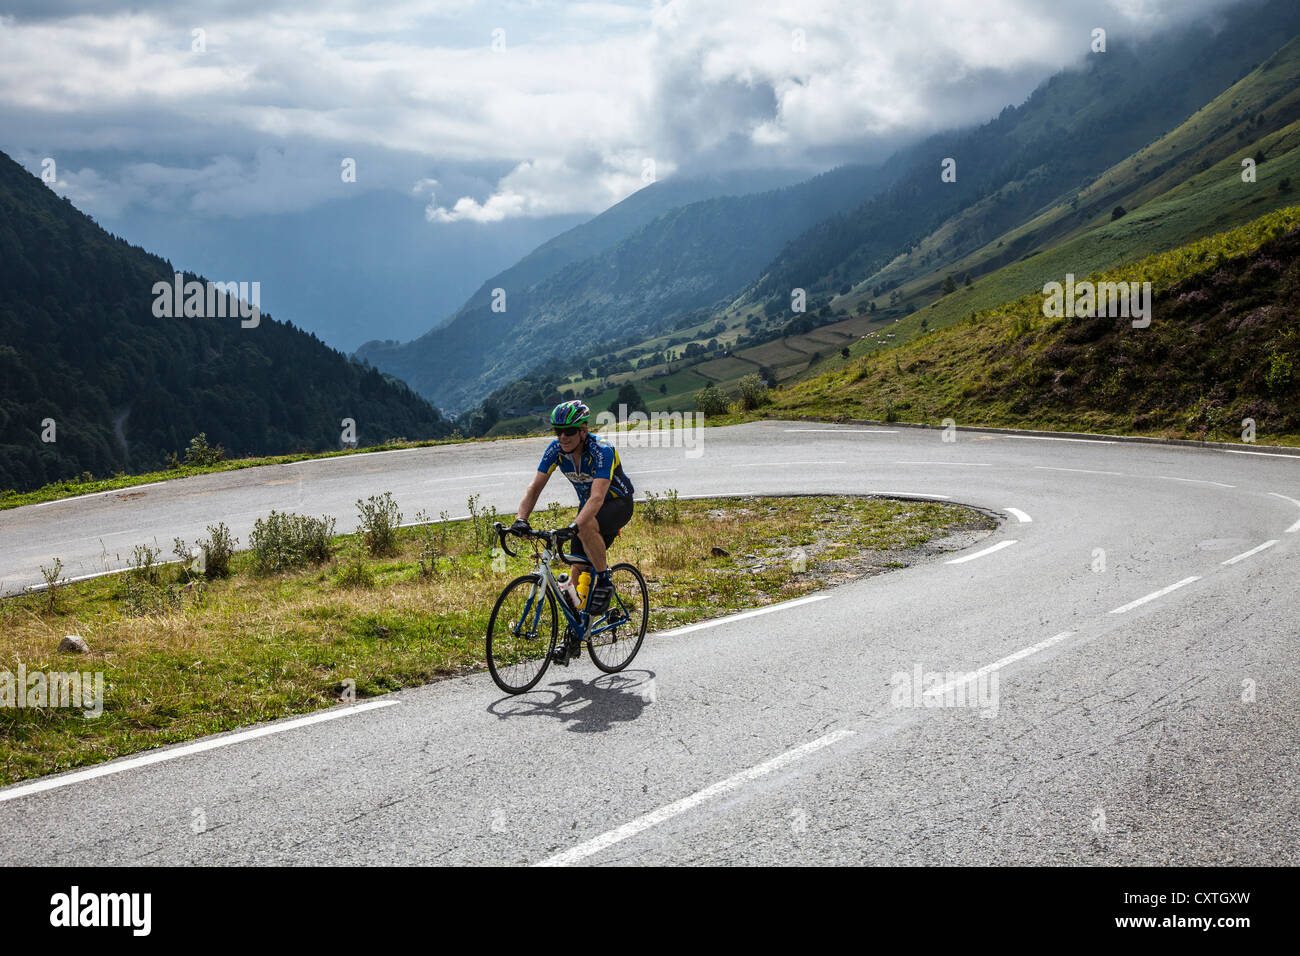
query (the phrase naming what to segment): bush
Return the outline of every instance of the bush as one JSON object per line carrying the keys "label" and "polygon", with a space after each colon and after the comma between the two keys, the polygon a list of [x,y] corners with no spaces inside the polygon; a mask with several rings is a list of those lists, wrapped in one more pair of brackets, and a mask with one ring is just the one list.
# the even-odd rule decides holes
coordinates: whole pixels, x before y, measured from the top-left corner
{"label": "bush", "polygon": [[331,558],[330,540],[334,531],[335,519],[328,517],[316,518],[273,510],[267,518],[257,520],[250,538],[250,545],[257,571],[264,574],[276,572],[290,568],[323,563]]}
{"label": "bush", "polygon": [[739,401],[742,410],[751,411],[769,403],[771,399],[768,387],[764,385],[758,374],[751,374],[743,377],[738,383]]}
{"label": "bush", "polygon": [[641,507],[642,512],[647,520],[654,526],[660,523],[677,524],[680,520],[680,509],[677,489],[669,489],[662,494],[647,492]]}
{"label": "bush", "polygon": [[224,449],[219,445],[214,448],[208,445],[206,434],[202,432],[191,440],[185,454],[185,464],[196,466],[204,466],[216,464],[224,460],[225,456]]}
{"label": "bush", "polygon": [[706,416],[727,414],[730,407],[730,402],[727,396],[720,390],[716,388],[711,383],[695,394],[695,400],[696,410]]}
{"label": "bush", "polygon": [[365,562],[363,551],[360,545],[354,543],[348,547],[346,555],[335,575],[335,582],[337,586],[348,588],[369,588],[374,586],[375,582],[374,572]]}
{"label": "bush", "polygon": [[393,556],[397,550],[397,527],[401,522],[403,516],[398,510],[390,492],[385,492],[382,497],[373,495],[365,501],[358,499],[356,504],[360,517],[366,546],[370,555],[378,557]]}
{"label": "bush", "polygon": [[208,579],[225,578],[230,575],[230,565],[237,539],[232,538],[229,530],[223,522],[207,528],[209,539],[200,539],[197,543],[202,552],[203,570]]}

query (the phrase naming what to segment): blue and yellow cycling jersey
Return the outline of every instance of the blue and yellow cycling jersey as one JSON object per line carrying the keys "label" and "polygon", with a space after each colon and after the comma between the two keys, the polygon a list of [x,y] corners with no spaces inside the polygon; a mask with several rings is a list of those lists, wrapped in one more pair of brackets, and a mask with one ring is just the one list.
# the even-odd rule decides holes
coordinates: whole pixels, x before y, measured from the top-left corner
{"label": "blue and yellow cycling jersey", "polygon": [[573,485],[578,495],[580,507],[585,504],[590,494],[593,482],[600,478],[608,478],[610,483],[607,499],[629,497],[633,494],[633,487],[622,468],[617,449],[597,436],[589,433],[577,453],[580,458],[580,465],[576,467],[572,456],[562,453],[558,439],[553,441],[547,446],[537,470],[550,476],[557,466]]}

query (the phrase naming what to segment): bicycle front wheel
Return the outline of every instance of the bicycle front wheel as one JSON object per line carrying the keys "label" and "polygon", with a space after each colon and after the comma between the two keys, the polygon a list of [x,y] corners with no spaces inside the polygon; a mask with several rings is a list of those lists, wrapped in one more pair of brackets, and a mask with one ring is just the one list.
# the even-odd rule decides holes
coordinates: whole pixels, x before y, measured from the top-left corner
{"label": "bicycle front wheel", "polygon": [[645,582],[638,569],[630,564],[622,563],[609,568],[613,592],[607,610],[602,617],[593,622],[588,637],[588,645],[593,662],[604,672],[613,673],[621,670],[628,665],[637,653],[645,635],[648,622],[648,592]]}
{"label": "bicycle front wheel", "polygon": [[486,651],[488,667],[497,686],[507,693],[518,694],[528,691],[541,679],[549,664],[558,633],[558,615],[553,596],[545,587],[539,574],[523,575],[512,581],[504,588],[493,609],[487,630]]}

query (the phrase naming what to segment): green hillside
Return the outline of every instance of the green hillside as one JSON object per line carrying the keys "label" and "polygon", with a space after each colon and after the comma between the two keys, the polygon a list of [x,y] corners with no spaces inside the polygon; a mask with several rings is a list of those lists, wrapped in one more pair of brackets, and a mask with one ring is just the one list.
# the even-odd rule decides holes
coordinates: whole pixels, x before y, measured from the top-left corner
{"label": "green hillside", "polygon": [[[154,282],[173,282],[171,264],[106,232],[0,152],[0,489],[23,491],[88,472],[99,477],[158,469],[200,432],[236,456],[338,449],[344,417],[355,420],[358,443],[369,446],[395,436],[416,439],[443,437],[453,430],[434,408],[402,384],[388,381],[377,371],[354,364],[310,334],[263,314],[256,328],[241,328],[240,319],[161,318],[153,316]],[[52,437],[44,423],[54,422]]]}
{"label": "green hillside", "polygon": [[1164,253],[1091,275],[1093,281],[1150,281],[1155,296],[1150,328],[1137,329],[1125,318],[1044,318],[1042,294],[1028,295],[891,350],[855,359],[844,368],[780,390],[764,415],[856,418],[938,424],[947,417],[965,426],[991,425],[1239,441],[1244,418],[1255,419],[1259,442],[1300,444],[1300,206],[1291,206],[1231,230]]}
{"label": "green hillside", "polygon": [[[960,152],[964,168],[985,169],[943,195],[930,163],[853,212],[816,228],[837,230],[842,239],[861,227],[882,250],[894,246],[875,271],[835,271],[833,281],[811,280],[807,313],[794,315],[787,301],[758,303],[752,290],[720,311],[689,316],[672,329],[638,341],[632,335],[567,365],[562,362],[493,393],[489,401],[534,404],[571,392],[603,405],[624,383],[633,382],[650,404],[689,410],[697,387],[685,387],[682,371],[725,386],[754,371],[780,381],[800,380],[836,368],[868,351],[889,347],[1031,291],[1070,272],[1080,275],[1210,235],[1293,201],[1300,92],[1300,39],[1278,48],[1279,39],[1292,35],[1300,10],[1274,2],[1257,7],[1257,16],[1216,35],[1193,31],[1158,51],[1129,51],[1056,76],[1026,102],[975,133],[933,138],[906,157],[916,167],[919,154]],[[1265,156],[1254,185],[1240,182],[1240,160],[1245,156]],[[1207,61],[1190,83],[1183,76],[1188,59]],[[666,377],[680,387],[657,399],[650,395]],[[952,275],[957,289],[945,296],[940,286]],[[1097,163],[1090,176],[1076,176],[1089,162]],[[811,242],[811,233],[790,246]]]}

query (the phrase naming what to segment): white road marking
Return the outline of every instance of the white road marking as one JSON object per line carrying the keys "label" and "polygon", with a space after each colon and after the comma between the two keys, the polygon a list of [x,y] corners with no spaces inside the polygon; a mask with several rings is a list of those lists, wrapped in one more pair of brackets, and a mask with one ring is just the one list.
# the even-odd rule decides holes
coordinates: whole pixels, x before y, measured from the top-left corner
{"label": "white road marking", "polygon": [[681,470],[676,468],[669,468],[665,469],[636,469],[636,474],[638,475],[658,473],[667,473]]}
{"label": "white road marking", "polygon": [[992,467],[991,463],[978,463],[954,461],[895,461],[894,464],[913,465],[947,465],[977,467]]}
{"label": "white road marking", "polygon": [[[60,578],[58,582],[58,586],[65,584],[89,580],[101,577],[119,574],[133,570],[130,566],[121,568],[72,577]],[[24,590],[31,593],[36,593],[46,590],[50,585],[42,583],[24,586]],[[182,563],[178,560],[155,561],[153,566],[158,567]]]}
{"label": "white road marking", "polygon": [[1017,540],[1006,540],[978,552],[945,562],[947,564],[958,564],[968,562],[998,551],[1015,544]]}
{"label": "white road marking", "polygon": [[35,507],[39,508],[113,494],[128,494],[140,489],[155,487],[167,482],[154,482],[145,484],[124,487],[96,493],[92,493],[68,498],[64,498],[36,504]]}
{"label": "white road marking", "polygon": [[1250,557],[1279,543],[1276,539],[1272,539],[1248,551],[1226,560],[1222,561],[1220,565],[1231,565]]}
{"label": "white road marking", "polygon": [[910,492],[882,491],[874,491],[867,494],[879,496],[894,496],[905,497],[926,498],[946,500],[951,500],[949,496],[945,495]]}
{"label": "white road marking", "polygon": [[1079,473],[1115,476],[1123,476],[1123,473],[1108,471],[1103,471],[1047,466],[1032,466],[1036,469],[1041,470],[1048,470]]}
{"label": "white road marking", "polygon": [[786,461],[782,460],[778,461],[756,463],[755,464],[778,467],[783,467],[793,465],[810,465],[833,464],[846,464],[849,462],[842,460],[806,460]]}
{"label": "white road marking", "polygon": [[789,432],[825,432],[843,434],[898,434],[897,430],[857,429],[807,428],[787,428],[782,431]]}
{"label": "white road marking", "polygon": [[430,445],[423,448],[393,449],[387,451],[351,454],[339,454],[326,457],[305,459],[294,462],[281,463],[279,467],[288,467],[325,462],[349,460],[353,460],[363,457],[427,450]]}
{"label": "white road marking", "polygon": [[1007,506],[1006,511],[1016,517],[1019,522],[1024,523],[1032,523],[1033,519],[1025,512],[1019,509]]}
{"label": "white road marking", "polygon": [[14,786],[0,791],[0,803],[37,793],[43,792],[140,767],[155,764],[313,724],[353,715],[366,711],[396,705],[399,701],[375,701],[341,706],[306,716],[218,737],[210,737],[189,744],[149,753],[78,771]]}
{"label": "white road marking", "polygon": [[1258,452],[1250,451],[1226,449],[1219,449],[1225,453],[1287,458],[1294,460],[1300,460],[1300,456],[1291,454]]}
{"label": "white road marking", "polygon": [[1111,440],[1089,439],[1067,437],[1045,436],[1011,435],[999,435],[999,437],[1034,440],[1048,440],[1087,443],[1114,444],[1118,442]]}
{"label": "white road marking", "polygon": [[1165,480],[1170,480],[1195,483],[1202,483],[1214,485],[1225,488],[1234,488],[1237,486],[1214,481],[1201,479],[1192,479],[1169,476],[1156,476]]}
{"label": "white road marking", "polygon": [[774,612],[791,608],[829,598],[831,595],[812,595],[724,617],[717,618],[694,624],[686,625],[666,631],[659,632],[658,637],[676,636],[702,629]]}
{"label": "white road marking", "polygon": [[462,481],[486,477],[518,477],[523,478],[529,476],[517,469],[516,470],[507,472],[487,473],[471,475],[432,479],[426,480],[425,484],[453,481]]}
{"label": "white road marking", "polygon": [[989,673],[1036,653],[1064,640],[1077,633],[1073,631],[1066,631],[1003,658],[974,672],[967,674],[924,692],[923,696],[935,695],[940,696],[950,689],[978,679]]}
{"label": "white road marking", "polygon": [[1120,607],[1110,611],[1111,614],[1121,614],[1165,595],[1177,589],[1201,579],[1199,576],[1191,576]]}
{"label": "white road marking", "polygon": [[538,862],[536,866],[563,866],[578,862],[604,850],[617,843],[643,832],[714,798],[735,790],[747,783],[785,767],[811,754],[855,734],[852,730],[843,729],[829,733],[707,787],[687,797],[653,811],[568,850]]}
{"label": "white road marking", "polygon": [[[1270,492],[1269,495],[1281,498],[1298,506],[1300,506],[1300,501],[1278,493]],[[1300,521],[1298,521],[1294,524],[1286,529],[1286,533],[1294,533],[1300,530]]]}

